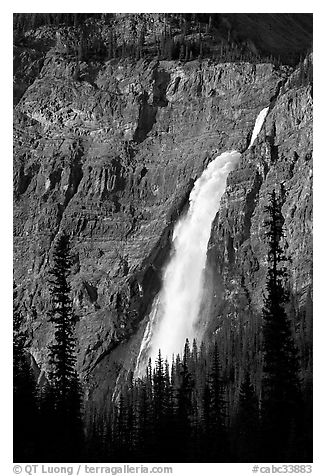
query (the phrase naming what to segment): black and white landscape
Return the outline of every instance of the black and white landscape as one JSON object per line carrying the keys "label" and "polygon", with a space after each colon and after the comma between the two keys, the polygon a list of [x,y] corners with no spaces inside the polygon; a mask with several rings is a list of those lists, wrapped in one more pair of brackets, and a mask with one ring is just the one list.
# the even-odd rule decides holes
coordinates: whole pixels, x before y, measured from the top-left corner
{"label": "black and white landscape", "polygon": [[312,14],[271,13],[121,14],[36,14],[14,14],[14,445],[14,462],[312,462]]}

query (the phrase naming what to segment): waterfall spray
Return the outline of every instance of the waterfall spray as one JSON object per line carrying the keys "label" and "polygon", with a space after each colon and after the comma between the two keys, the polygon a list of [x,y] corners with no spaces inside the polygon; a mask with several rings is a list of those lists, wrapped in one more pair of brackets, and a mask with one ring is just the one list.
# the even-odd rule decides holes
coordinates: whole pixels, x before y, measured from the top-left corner
{"label": "waterfall spray", "polygon": [[[206,261],[207,247],[211,232],[212,223],[219,209],[221,198],[225,191],[228,174],[236,167],[241,155],[238,151],[229,151],[221,154],[212,161],[196,181],[189,198],[189,208],[187,214],[176,223],[173,235],[173,253],[164,273],[162,289],[154,300],[142,341],[136,364],[135,376],[142,376],[150,357],[154,361],[160,348],[163,359],[171,360],[173,354],[182,352],[186,338],[201,340],[201,330],[196,328],[198,321],[203,292],[203,284]],[[257,117],[249,148],[252,146],[262,126],[269,108],[264,108]]]}

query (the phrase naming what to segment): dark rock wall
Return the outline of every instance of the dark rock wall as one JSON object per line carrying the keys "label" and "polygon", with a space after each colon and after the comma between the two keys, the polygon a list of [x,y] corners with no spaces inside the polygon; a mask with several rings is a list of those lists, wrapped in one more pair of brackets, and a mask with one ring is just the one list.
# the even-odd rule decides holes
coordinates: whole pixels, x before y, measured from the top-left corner
{"label": "dark rock wall", "polygon": [[[74,259],[72,283],[76,311],[80,317],[78,328],[78,366],[89,390],[101,386],[102,398],[124,361],[131,361],[136,354],[144,318],[160,285],[161,269],[169,255],[169,244],[173,225],[184,208],[194,181],[213,157],[229,148],[243,151],[247,148],[257,115],[264,106],[272,105],[265,125],[253,148],[243,154],[239,167],[230,175],[220,211],[214,222],[209,248],[209,289],[213,289],[206,325],[208,330],[216,330],[216,316],[238,315],[243,308],[257,314],[262,304],[262,294],[266,269],[266,251],[262,238],[263,209],[269,193],[275,184],[283,190],[287,251],[293,262],[291,277],[294,305],[299,313],[307,304],[311,292],[312,234],[311,211],[312,102],[309,88],[287,89],[288,68],[277,69],[269,64],[214,64],[208,61],[194,61],[183,64],[173,61],[142,60],[135,62],[128,60],[82,63],[77,75],[76,60],[52,46],[44,56],[40,71],[27,87],[15,108],[14,119],[14,261],[15,279],[21,304],[30,334],[30,351],[41,368],[46,360],[46,346],[51,341],[52,333],[46,315],[48,296],[46,281],[52,244],[60,230],[66,230],[71,236]],[[301,337],[306,343],[308,330],[301,330]]]}
{"label": "dark rock wall", "polygon": [[[284,244],[288,265],[290,299],[289,310],[292,317],[293,331],[302,361],[302,379],[307,382],[311,379],[312,349],[312,188],[312,100],[310,87],[288,90],[285,85],[267,117],[263,130],[252,148],[243,154],[239,166],[229,175],[227,188],[220,209],[213,224],[208,253],[208,268],[214,271],[207,276],[206,287],[211,292],[207,333],[220,335],[225,359],[230,354],[228,332],[233,332],[240,337],[241,349],[233,349],[239,358],[229,363],[229,371],[242,372],[250,354],[259,348],[259,342],[255,342],[254,335],[259,335],[267,268],[267,249],[265,244],[263,223],[266,218],[265,208],[270,194],[273,189],[282,197],[285,235]],[[258,384],[260,377],[251,367],[252,373]],[[239,381],[243,375],[238,375]]]}

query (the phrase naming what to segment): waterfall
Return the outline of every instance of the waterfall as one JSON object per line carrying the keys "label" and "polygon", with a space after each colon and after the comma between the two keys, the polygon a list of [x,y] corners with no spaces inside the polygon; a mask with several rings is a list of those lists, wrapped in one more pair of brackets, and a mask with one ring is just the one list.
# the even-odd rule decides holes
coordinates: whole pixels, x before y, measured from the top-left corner
{"label": "waterfall", "polygon": [[251,148],[261,129],[264,122],[269,109],[269,107],[267,107],[262,110],[262,112],[261,110],[256,120],[250,143],[249,148]]}
{"label": "waterfall", "polygon": [[[163,274],[162,289],[154,300],[142,341],[136,364],[135,377],[142,375],[150,357],[154,362],[160,349],[163,359],[171,360],[173,354],[182,353],[186,337],[191,342],[194,337],[199,341],[201,337],[201,330],[195,327],[198,323],[200,307],[203,295],[203,284],[206,261],[207,247],[211,232],[212,223],[219,209],[221,199],[225,191],[227,179],[230,171],[234,170],[241,156],[239,152],[234,150],[223,153],[210,162],[202,174],[196,181],[189,198],[189,208],[187,214],[176,223],[173,234],[172,247],[172,255]],[[249,148],[252,146],[262,126],[268,111],[268,107],[261,111],[256,120]]]}

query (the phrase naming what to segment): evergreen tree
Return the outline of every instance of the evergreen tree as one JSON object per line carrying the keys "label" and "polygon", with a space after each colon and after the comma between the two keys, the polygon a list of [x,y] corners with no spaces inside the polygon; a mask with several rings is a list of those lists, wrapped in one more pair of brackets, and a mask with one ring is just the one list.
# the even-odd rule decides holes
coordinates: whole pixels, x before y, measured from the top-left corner
{"label": "evergreen tree", "polygon": [[58,444],[57,453],[61,461],[70,461],[80,457],[83,437],[81,415],[81,392],[76,370],[76,359],[75,348],[76,344],[75,331],[76,318],[73,308],[69,278],[72,262],[68,235],[61,234],[54,247],[52,267],[49,272],[50,293],[52,300],[52,306],[49,321],[55,325],[54,343],[49,346],[49,362],[51,369],[49,373],[50,390],[45,398],[53,402],[55,417],[53,432],[58,436]]}
{"label": "evergreen tree", "polygon": [[163,445],[163,457],[162,461],[170,462],[170,457],[176,444],[173,438],[171,438],[171,428],[174,428],[174,421],[173,388],[172,383],[170,377],[169,369],[169,365],[167,361],[165,361],[164,378],[165,383],[164,387],[164,420],[163,433],[162,438],[164,442]]}
{"label": "evergreen tree", "polygon": [[[25,349],[25,344],[27,336],[22,329],[23,316],[15,305],[13,316],[13,438],[13,458],[15,462],[29,462],[37,460],[37,454],[39,427],[39,416],[36,380],[30,362],[30,357]],[[17,291],[14,284],[14,305],[17,298]]]}
{"label": "evergreen tree", "polygon": [[115,422],[113,430],[114,438],[114,448],[113,457],[118,461],[130,462],[134,460],[134,448],[136,444],[135,437],[136,434],[135,429],[135,419],[133,401],[133,385],[130,385],[130,380],[127,385],[121,389],[119,397],[119,402],[115,409]]}
{"label": "evergreen tree", "polygon": [[208,379],[209,394],[210,398],[209,403],[209,416],[208,433],[207,437],[208,455],[209,460],[216,462],[217,461],[227,461],[228,457],[228,447],[226,427],[226,405],[224,397],[224,387],[221,375],[221,370],[217,343],[215,342],[211,351],[210,362],[210,371]]}
{"label": "evergreen tree", "polygon": [[133,373],[129,371],[127,383],[126,404],[127,413],[126,416],[126,420],[128,431],[125,438],[127,449],[125,454],[125,458],[127,458],[127,461],[134,461],[134,451],[136,443],[136,421],[134,409],[135,407],[135,397],[136,393],[133,381]]}
{"label": "evergreen tree", "polygon": [[138,461],[143,461],[144,459],[148,461],[152,459],[154,448],[155,431],[154,424],[153,383],[153,376],[151,360],[150,358],[146,371],[146,375],[141,379],[136,382],[137,394],[138,396],[136,404],[137,422],[137,435],[136,456]]}
{"label": "evergreen tree", "polygon": [[241,385],[240,390],[239,403],[235,426],[235,451],[238,462],[251,462],[259,460],[260,425],[259,412],[259,403],[253,386],[250,380],[249,372],[246,372],[245,377]]}
{"label": "evergreen tree", "polygon": [[154,410],[155,446],[154,444],[155,450],[161,452],[162,450],[162,445],[164,445],[165,429],[165,424],[164,420],[165,414],[165,384],[164,365],[160,349],[159,351],[153,375],[153,402]]}
{"label": "evergreen tree", "polygon": [[71,291],[68,279],[72,263],[70,252],[69,239],[67,235],[62,234],[55,245],[53,256],[53,265],[49,272],[50,276],[49,282],[50,286],[50,294],[52,298],[52,308],[50,312],[50,320],[55,326],[55,343],[51,344],[49,348],[49,362],[52,368],[51,374],[49,374],[51,382],[56,389],[58,397],[58,401],[66,401],[67,396],[75,380],[76,374],[75,370],[76,362],[75,348],[76,342],[74,334],[76,319],[73,308],[70,292]]}
{"label": "evergreen tree", "polygon": [[152,417],[151,396],[149,392],[149,387],[146,381],[140,380],[137,384],[138,394],[137,405],[136,409],[138,426],[137,424],[137,437],[136,456],[136,460],[140,461],[144,458],[145,461],[150,459],[147,449],[152,435]]}
{"label": "evergreen tree", "polygon": [[56,395],[55,388],[46,381],[44,385],[40,388],[40,392],[39,396],[40,400],[40,419],[41,423],[40,427],[41,431],[40,432],[42,436],[40,440],[38,457],[44,462],[61,461],[63,450],[62,435],[63,431],[62,426],[64,425],[62,416],[58,414],[56,406]]}
{"label": "evergreen tree", "polygon": [[180,384],[177,389],[176,416],[176,432],[177,440],[183,442],[182,447],[179,447],[177,456],[179,461],[187,461],[191,460],[193,456],[190,451],[190,445],[192,426],[191,428],[192,406],[192,391],[194,383],[193,378],[189,370],[190,352],[189,341],[186,339],[180,373]]}
{"label": "evergreen tree", "polygon": [[127,424],[127,407],[125,393],[124,388],[119,395],[119,400],[118,404],[115,408],[114,429],[115,438],[114,447],[114,456],[118,461],[122,461],[125,457],[125,453],[127,449],[126,440],[126,435],[128,431]]}
{"label": "evergreen tree", "polygon": [[294,428],[298,422],[298,407],[300,400],[300,384],[298,374],[299,366],[297,352],[291,332],[291,326],[285,308],[288,298],[288,294],[286,290],[287,276],[285,265],[286,260],[281,245],[281,240],[284,236],[283,229],[283,218],[281,210],[281,204],[274,190],[271,195],[269,204],[265,209],[268,216],[264,224],[266,230],[265,234],[268,246],[268,269],[263,311],[263,347],[264,357],[262,391],[262,415],[264,450],[264,454],[267,459],[275,461],[283,461],[290,460],[289,452],[292,436],[295,432]]}
{"label": "evergreen tree", "polygon": [[156,421],[158,426],[161,426],[163,417],[163,405],[165,386],[164,366],[163,361],[160,349],[158,355],[156,362],[153,378],[153,387],[154,409],[154,417]]}

